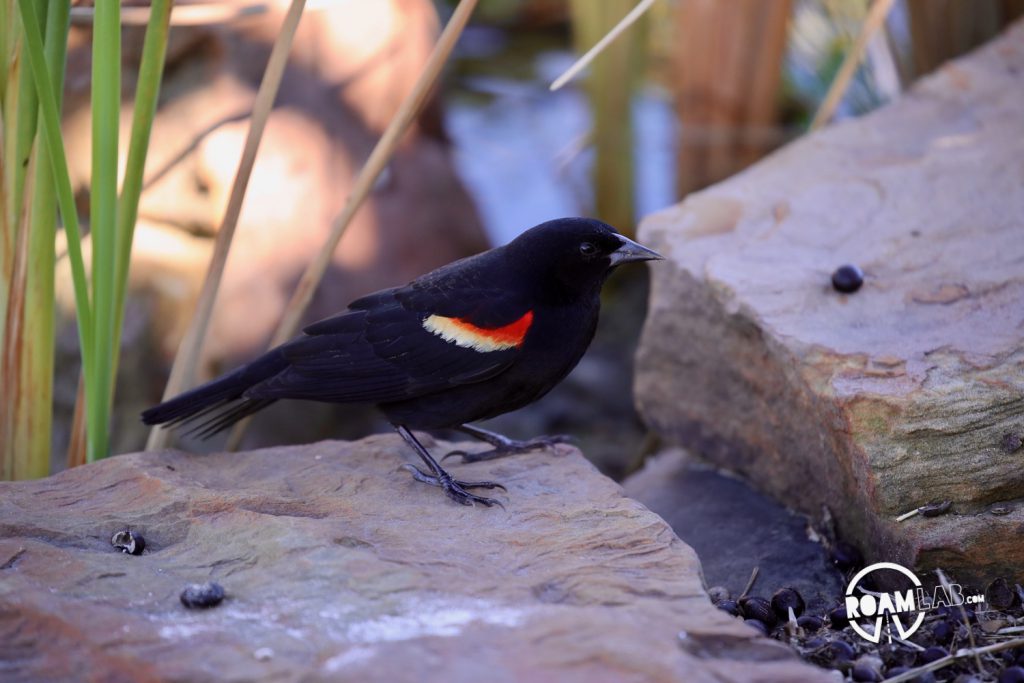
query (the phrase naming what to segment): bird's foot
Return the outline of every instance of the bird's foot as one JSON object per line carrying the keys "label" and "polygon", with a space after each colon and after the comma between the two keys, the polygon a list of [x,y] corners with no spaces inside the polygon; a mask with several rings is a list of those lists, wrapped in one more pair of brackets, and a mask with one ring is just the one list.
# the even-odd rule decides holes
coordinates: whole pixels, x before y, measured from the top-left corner
{"label": "bird's foot", "polygon": [[471,488],[481,488],[492,489],[497,488],[508,491],[502,484],[490,481],[469,482],[457,480],[442,469],[439,475],[428,474],[412,464],[404,464],[402,467],[410,472],[417,481],[440,487],[450,499],[463,505],[471,505],[479,503],[487,507],[495,506],[504,507],[498,500],[476,495],[465,490]]}
{"label": "bird's foot", "polygon": [[524,441],[508,439],[500,443],[496,443],[491,450],[480,452],[468,452],[460,449],[448,452],[442,459],[442,461],[450,457],[461,456],[463,463],[467,463],[491,460],[541,449],[545,449],[561,443],[571,443],[575,440],[569,435],[553,435],[540,437]]}

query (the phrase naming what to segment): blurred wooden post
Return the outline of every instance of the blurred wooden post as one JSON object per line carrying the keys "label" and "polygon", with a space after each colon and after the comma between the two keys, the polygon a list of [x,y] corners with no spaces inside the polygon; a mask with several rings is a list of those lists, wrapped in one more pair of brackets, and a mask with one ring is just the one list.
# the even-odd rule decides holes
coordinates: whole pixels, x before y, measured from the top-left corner
{"label": "blurred wooden post", "polygon": [[677,189],[682,196],[736,173],[758,159],[782,141],[782,134],[776,128],[782,65],[792,4],[791,0],[678,0],[675,10],[675,43],[672,78],[679,131]]}
{"label": "blurred wooden post", "polygon": [[1024,12],[1024,0],[907,0],[907,6],[912,40],[911,53],[911,64],[901,64],[902,77],[908,82],[914,78],[929,73],[945,62],[963,54],[995,37],[1003,28]]}
{"label": "blurred wooden post", "polygon": [[[596,154],[593,177],[594,215],[627,233],[633,233],[635,221],[634,139],[631,100],[640,76],[644,32],[640,25],[633,25],[594,59],[586,79],[586,88],[593,118],[592,139]],[[637,0],[571,0],[574,40],[578,52],[583,53],[600,40],[637,4]],[[643,24],[646,20],[642,17],[637,24]]]}

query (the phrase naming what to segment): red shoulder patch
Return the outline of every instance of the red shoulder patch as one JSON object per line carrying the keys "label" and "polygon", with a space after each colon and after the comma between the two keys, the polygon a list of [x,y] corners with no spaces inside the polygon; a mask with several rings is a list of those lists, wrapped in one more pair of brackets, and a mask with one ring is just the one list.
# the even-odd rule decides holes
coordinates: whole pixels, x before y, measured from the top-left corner
{"label": "red shoulder patch", "polygon": [[511,349],[521,346],[533,322],[533,311],[527,311],[524,315],[512,323],[496,328],[487,328],[478,326],[462,318],[452,318],[435,315],[428,316],[423,322],[424,328],[448,341],[460,346],[483,352]]}

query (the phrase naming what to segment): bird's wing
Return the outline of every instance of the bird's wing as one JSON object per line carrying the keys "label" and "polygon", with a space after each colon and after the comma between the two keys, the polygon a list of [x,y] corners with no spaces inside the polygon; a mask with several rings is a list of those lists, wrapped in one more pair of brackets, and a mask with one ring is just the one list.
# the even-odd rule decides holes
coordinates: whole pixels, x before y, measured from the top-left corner
{"label": "bird's wing", "polygon": [[289,367],[278,375],[250,389],[246,395],[253,398],[298,398],[337,402],[392,402],[429,394],[459,385],[483,381],[497,376],[512,364],[532,323],[532,312],[501,290],[485,287],[417,286],[418,282],[406,287],[383,291],[353,302],[347,312],[307,326],[306,335],[281,347]]}

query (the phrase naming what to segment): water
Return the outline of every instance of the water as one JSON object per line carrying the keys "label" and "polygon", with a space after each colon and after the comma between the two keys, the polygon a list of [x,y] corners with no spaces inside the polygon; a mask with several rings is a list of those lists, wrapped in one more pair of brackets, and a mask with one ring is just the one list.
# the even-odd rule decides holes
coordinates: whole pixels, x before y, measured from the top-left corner
{"label": "water", "polygon": [[[575,56],[567,49],[526,43],[514,39],[483,41],[477,31],[469,34],[470,54],[461,56],[466,73],[456,78],[455,87],[446,95],[446,126],[453,143],[454,164],[477,203],[488,234],[495,243],[504,243],[535,224],[557,217],[589,214],[594,194],[590,178],[594,155],[587,140],[592,121],[587,99],[576,83],[553,93],[547,89],[551,81],[571,64]],[[637,218],[675,203],[673,115],[667,96],[653,85],[640,91],[633,99]],[[478,47],[485,42],[491,49]]]}

